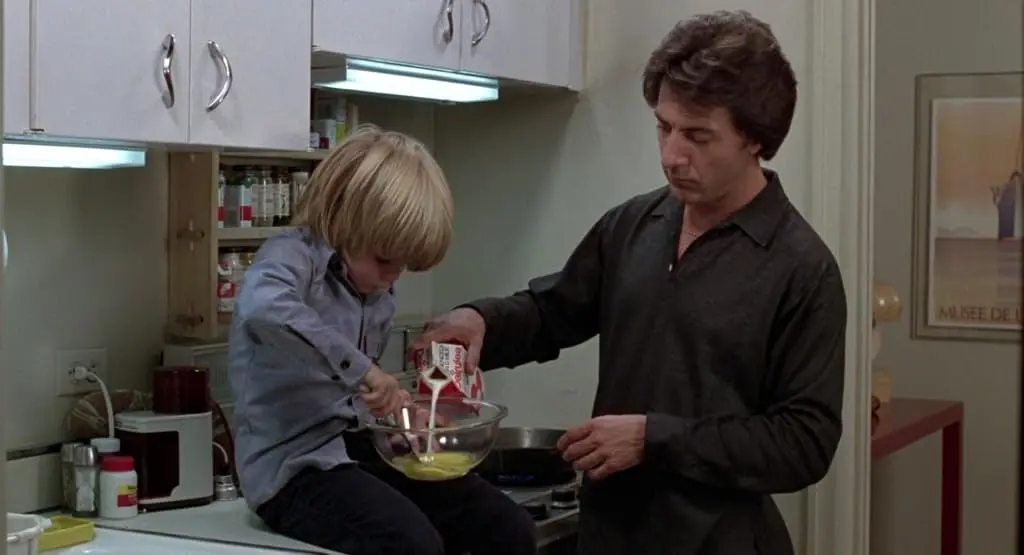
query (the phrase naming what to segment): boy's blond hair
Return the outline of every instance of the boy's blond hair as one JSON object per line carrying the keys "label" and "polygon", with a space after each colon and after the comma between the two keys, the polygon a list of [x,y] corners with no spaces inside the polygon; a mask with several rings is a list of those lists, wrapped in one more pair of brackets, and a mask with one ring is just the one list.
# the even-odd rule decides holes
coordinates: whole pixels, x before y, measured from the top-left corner
{"label": "boy's blond hair", "polygon": [[424,271],[439,264],[450,245],[453,221],[453,202],[445,176],[435,160],[422,143],[402,133],[381,130],[373,126],[360,126],[326,157],[312,173],[305,192],[297,203],[293,225],[306,226],[316,235],[324,239],[336,252],[354,255],[366,254],[386,259],[404,262],[409,271]]}

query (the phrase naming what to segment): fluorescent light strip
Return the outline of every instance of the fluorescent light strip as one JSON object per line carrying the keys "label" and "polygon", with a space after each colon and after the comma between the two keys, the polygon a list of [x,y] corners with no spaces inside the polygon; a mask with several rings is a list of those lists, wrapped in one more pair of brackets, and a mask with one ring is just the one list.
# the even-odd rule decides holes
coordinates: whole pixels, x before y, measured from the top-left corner
{"label": "fluorescent light strip", "polygon": [[484,86],[490,88],[498,88],[498,81],[492,78],[470,74],[454,72],[449,70],[431,68],[398,64],[380,61],[350,57],[347,61],[347,68],[383,73],[393,73],[439,80]]}
{"label": "fluorescent light strip", "polygon": [[498,84],[496,80],[478,76],[461,74],[448,71],[386,63],[377,61],[348,58],[345,73],[345,79],[316,84],[321,87],[348,91],[461,103],[492,101],[497,100],[499,95]]}
{"label": "fluorescent light strip", "polygon": [[9,167],[66,168],[79,169],[106,169],[136,167],[144,167],[146,162],[146,154],[144,150],[54,145],[25,143],[4,143],[2,147],[2,165]]}

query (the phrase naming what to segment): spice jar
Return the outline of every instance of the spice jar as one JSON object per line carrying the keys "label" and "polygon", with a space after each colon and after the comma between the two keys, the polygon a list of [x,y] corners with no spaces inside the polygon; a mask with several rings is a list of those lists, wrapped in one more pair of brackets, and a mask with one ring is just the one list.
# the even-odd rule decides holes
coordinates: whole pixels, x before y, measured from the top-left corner
{"label": "spice jar", "polygon": [[217,269],[217,296],[218,302],[217,307],[219,313],[233,313],[235,301],[240,283],[244,272],[239,251],[234,249],[221,252]]}
{"label": "spice jar", "polygon": [[277,185],[278,208],[275,217],[273,226],[278,227],[290,225],[292,205],[291,199],[292,191],[291,179],[288,172],[283,168],[279,168],[275,174],[275,181]]}
{"label": "spice jar", "polygon": [[225,228],[225,196],[227,184],[227,177],[223,167],[219,169],[218,186],[218,195],[217,218],[217,228]]}
{"label": "spice jar", "polygon": [[251,267],[254,262],[257,250],[253,249],[244,249],[239,252],[240,266],[243,277],[245,272]]}
{"label": "spice jar", "polygon": [[291,206],[297,206],[306,189],[309,178],[309,173],[304,171],[300,171],[296,169],[292,171],[290,175],[291,185]]}

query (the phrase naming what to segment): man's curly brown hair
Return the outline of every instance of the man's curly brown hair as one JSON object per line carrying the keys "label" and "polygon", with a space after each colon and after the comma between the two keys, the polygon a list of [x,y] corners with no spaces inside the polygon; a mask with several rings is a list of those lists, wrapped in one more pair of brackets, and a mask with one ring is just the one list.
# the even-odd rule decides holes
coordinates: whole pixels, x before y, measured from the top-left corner
{"label": "man's curly brown hair", "polygon": [[760,145],[759,158],[769,161],[776,155],[790,128],[794,114],[797,96],[795,75],[769,26],[746,11],[722,11],[697,16],[679,22],[650,56],[643,75],[643,93],[646,101],[652,108],[656,106],[662,84],[666,83],[688,103],[706,109],[721,107],[727,109],[736,128],[749,140]]}

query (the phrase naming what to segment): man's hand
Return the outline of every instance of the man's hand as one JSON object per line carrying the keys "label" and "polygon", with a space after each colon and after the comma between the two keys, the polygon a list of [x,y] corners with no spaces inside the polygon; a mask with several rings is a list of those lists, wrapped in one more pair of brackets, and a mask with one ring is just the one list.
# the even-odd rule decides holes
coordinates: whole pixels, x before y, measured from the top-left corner
{"label": "man's hand", "polygon": [[478,365],[486,327],[483,318],[476,310],[469,308],[459,308],[439,317],[428,324],[427,328],[419,340],[410,347],[410,357],[412,351],[427,347],[431,342],[448,343],[457,343],[463,345],[467,348],[467,357],[466,370],[470,373],[475,372]]}
{"label": "man's hand", "polygon": [[380,418],[399,413],[400,409],[409,401],[409,395],[399,387],[397,379],[374,364],[364,378],[362,387],[360,388],[361,396],[373,415]]}
{"label": "man's hand", "polygon": [[595,418],[578,427],[568,430],[558,442],[557,446],[566,461],[571,462],[576,470],[586,472],[591,479],[598,480],[635,466],[641,462],[644,450],[646,419],[646,415],[608,415]]}

